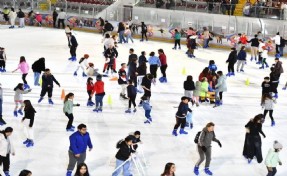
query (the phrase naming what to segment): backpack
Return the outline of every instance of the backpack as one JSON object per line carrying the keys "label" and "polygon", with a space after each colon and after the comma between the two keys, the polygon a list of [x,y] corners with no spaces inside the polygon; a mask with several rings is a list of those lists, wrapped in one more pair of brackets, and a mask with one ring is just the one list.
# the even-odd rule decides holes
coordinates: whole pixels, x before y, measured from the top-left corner
{"label": "backpack", "polygon": [[200,130],[196,135],[194,141],[197,145],[198,143],[201,132]]}
{"label": "backpack", "polygon": [[122,139],[118,141],[116,145],[116,147],[118,150],[121,146],[121,143],[125,140]]}

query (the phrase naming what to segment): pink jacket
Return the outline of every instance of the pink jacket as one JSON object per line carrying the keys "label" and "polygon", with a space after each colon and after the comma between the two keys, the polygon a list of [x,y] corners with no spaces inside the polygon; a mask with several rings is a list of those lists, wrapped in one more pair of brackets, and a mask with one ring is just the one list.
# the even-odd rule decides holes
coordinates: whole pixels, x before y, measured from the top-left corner
{"label": "pink jacket", "polygon": [[21,62],[18,66],[17,70],[18,69],[20,69],[21,73],[23,74],[27,74],[29,71],[29,65],[25,62]]}
{"label": "pink jacket", "polygon": [[42,15],[41,14],[37,14],[36,17],[37,22],[42,22]]}

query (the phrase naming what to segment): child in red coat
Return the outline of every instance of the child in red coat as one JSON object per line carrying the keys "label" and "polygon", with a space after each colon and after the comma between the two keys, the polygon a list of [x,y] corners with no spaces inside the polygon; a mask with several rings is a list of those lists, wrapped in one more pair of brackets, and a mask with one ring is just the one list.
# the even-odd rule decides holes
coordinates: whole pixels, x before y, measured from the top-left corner
{"label": "child in red coat", "polygon": [[103,101],[103,97],[105,96],[104,86],[104,82],[102,81],[102,77],[103,76],[99,75],[96,77],[96,81],[97,80],[95,84],[94,83],[93,93],[95,93],[96,106],[94,110],[92,111],[97,112],[102,112]]}
{"label": "child in red coat", "polygon": [[87,106],[93,106],[94,104],[94,102],[92,102],[92,93],[94,88],[93,79],[94,78],[89,77],[87,80],[87,84],[86,82],[87,86],[87,92],[89,96],[88,103],[87,101]]}

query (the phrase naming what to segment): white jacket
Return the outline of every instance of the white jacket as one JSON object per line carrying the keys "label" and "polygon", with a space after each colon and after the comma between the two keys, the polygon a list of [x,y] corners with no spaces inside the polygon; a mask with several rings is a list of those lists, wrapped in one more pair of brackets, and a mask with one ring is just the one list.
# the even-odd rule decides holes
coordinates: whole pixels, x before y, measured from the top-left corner
{"label": "white jacket", "polygon": [[6,155],[11,153],[15,153],[14,147],[8,136],[6,140],[5,136],[1,133],[0,134],[0,156],[6,156]]}
{"label": "white jacket", "polygon": [[10,13],[8,15],[11,20],[15,20],[17,16],[17,13],[12,11],[10,11]]}
{"label": "white jacket", "polygon": [[109,38],[104,40],[104,45],[106,48],[107,49],[108,49],[110,45],[114,46],[114,39],[113,38]]}
{"label": "white jacket", "polygon": [[21,94],[26,94],[30,92],[29,90],[22,90],[18,89],[15,91],[14,100],[15,101],[20,101],[18,100],[23,101],[23,95]]}
{"label": "white jacket", "polygon": [[66,19],[66,15],[67,17],[66,12],[60,12],[58,15],[58,19]]}
{"label": "white jacket", "polygon": [[260,44],[259,42],[258,51],[259,52],[263,52],[263,48],[261,47],[265,46],[265,43],[261,42]]}
{"label": "white jacket", "polygon": [[265,103],[261,106],[264,107],[265,110],[273,110],[274,106],[274,103],[276,103],[276,100],[271,99],[267,99],[263,102]]}
{"label": "white jacket", "polygon": [[261,56],[263,58],[267,59],[268,57],[268,50],[263,50]]}
{"label": "white jacket", "polygon": [[280,35],[277,35],[271,39],[274,40],[276,45],[280,45],[281,41],[280,43]]}

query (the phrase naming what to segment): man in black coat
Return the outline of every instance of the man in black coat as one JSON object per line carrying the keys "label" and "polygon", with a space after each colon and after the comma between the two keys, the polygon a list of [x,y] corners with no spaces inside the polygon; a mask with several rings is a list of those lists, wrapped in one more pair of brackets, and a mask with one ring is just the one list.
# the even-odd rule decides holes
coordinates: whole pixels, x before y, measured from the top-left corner
{"label": "man in black coat", "polygon": [[36,86],[40,86],[39,81],[40,76],[42,71],[45,71],[45,58],[43,57],[33,63],[32,65],[32,69],[34,73],[34,85]]}
{"label": "man in black coat", "polygon": [[71,58],[69,58],[69,60],[74,61],[76,61],[77,60],[76,55],[76,51],[78,44],[76,39],[74,35],[71,34],[73,33],[66,33],[66,34],[68,38],[68,45],[70,49]]}
{"label": "man in black coat", "polygon": [[55,78],[50,72],[50,69],[45,69],[45,72],[42,77],[42,88],[40,96],[40,99],[38,101],[39,104],[43,99],[43,98],[48,91],[48,100],[49,104],[54,104],[52,100],[53,84],[54,81],[60,88],[60,84],[59,83]]}
{"label": "man in black coat", "polygon": [[237,61],[237,52],[235,48],[231,48],[231,53],[230,53],[227,61],[225,62],[228,63],[228,74],[225,76],[233,76],[235,75],[234,70],[234,66]]}
{"label": "man in black coat", "polygon": [[106,33],[107,35],[107,33],[110,34],[111,34],[111,33],[114,29],[113,25],[107,21],[105,21],[105,23],[103,31],[104,32],[103,35],[104,37]]}
{"label": "man in black coat", "polygon": [[56,28],[56,25],[58,14],[56,10],[57,9],[54,9],[53,14],[53,27]]}

